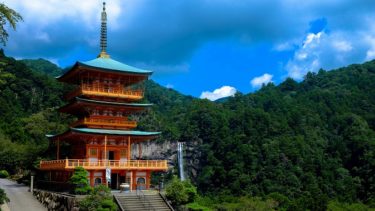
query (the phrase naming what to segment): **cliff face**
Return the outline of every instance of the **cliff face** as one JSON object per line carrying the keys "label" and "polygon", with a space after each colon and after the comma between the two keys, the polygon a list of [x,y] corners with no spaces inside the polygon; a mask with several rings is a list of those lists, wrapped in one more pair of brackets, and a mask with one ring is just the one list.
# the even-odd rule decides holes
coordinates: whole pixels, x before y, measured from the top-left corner
{"label": "cliff face", "polygon": [[[167,140],[162,142],[153,141],[149,141],[137,144],[132,145],[132,159],[138,159],[163,160],[168,160],[169,170],[178,175],[177,145],[177,141],[171,141]],[[183,148],[184,162],[184,166],[186,177],[194,181],[196,181],[197,173],[200,169],[200,159],[201,153],[199,150],[199,141],[195,142],[184,142]]]}

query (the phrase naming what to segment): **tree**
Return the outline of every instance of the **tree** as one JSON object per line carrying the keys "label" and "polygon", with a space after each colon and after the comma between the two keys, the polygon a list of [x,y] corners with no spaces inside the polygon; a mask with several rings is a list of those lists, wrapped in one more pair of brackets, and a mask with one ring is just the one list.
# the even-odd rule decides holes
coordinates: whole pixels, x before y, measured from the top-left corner
{"label": "tree", "polygon": [[173,204],[177,206],[186,204],[194,201],[198,195],[196,187],[192,185],[190,181],[181,181],[175,176],[174,176],[171,182],[167,185],[166,190],[166,197],[170,199],[171,200]]}
{"label": "tree", "polygon": [[93,189],[92,193],[79,203],[80,209],[80,210],[87,211],[115,211],[117,210],[117,206],[113,201],[109,188],[103,185],[99,185]]}
{"label": "tree", "polygon": [[17,22],[21,21],[23,20],[21,15],[14,10],[6,6],[5,4],[1,3],[0,4],[0,42],[4,45],[5,45],[9,35],[8,34],[5,28],[5,25],[8,23],[15,31]]}
{"label": "tree", "polygon": [[70,182],[75,185],[74,193],[77,194],[86,194],[90,192],[91,190],[91,186],[90,188],[89,182],[87,178],[88,172],[82,167],[76,167],[74,171],[74,173],[70,179]]}

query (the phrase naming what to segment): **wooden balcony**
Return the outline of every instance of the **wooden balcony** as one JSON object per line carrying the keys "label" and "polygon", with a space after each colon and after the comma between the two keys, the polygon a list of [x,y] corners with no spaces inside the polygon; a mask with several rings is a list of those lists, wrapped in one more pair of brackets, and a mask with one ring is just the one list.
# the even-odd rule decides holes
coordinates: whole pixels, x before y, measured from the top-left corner
{"label": "wooden balcony", "polygon": [[93,128],[115,128],[122,129],[133,128],[137,127],[137,123],[136,121],[132,121],[124,120],[124,118],[113,117],[109,116],[102,116],[98,117],[86,117],[82,119],[79,120],[71,125],[73,127],[81,126],[85,126]]}
{"label": "wooden balcony", "polygon": [[142,90],[137,90],[127,89],[115,87],[106,86],[98,85],[93,85],[81,84],[81,86],[77,89],[70,93],[65,96],[69,100],[73,98],[81,95],[94,96],[102,97],[117,98],[132,100],[140,100],[142,99],[144,95],[144,91]]}
{"label": "wooden balcony", "polygon": [[115,170],[143,170],[162,171],[166,171],[168,168],[167,164],[167,160],[131,160],[127,161],[113,160],[105,160],[91,161],[79,159],[66,159],[62,160],[40,161],[40,170],[73,170],[77,167],[82,167],[87,170],[104,170],[108,168]]}

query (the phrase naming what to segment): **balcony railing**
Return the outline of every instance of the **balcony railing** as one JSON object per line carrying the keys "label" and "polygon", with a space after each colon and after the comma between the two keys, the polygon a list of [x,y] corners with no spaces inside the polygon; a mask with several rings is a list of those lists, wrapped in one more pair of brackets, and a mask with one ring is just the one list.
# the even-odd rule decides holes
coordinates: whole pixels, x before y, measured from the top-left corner
{"label": "balcony railing", "polygon": [[82,84],[79,88],[68,94],[66,96],[67,99],[71,99],[74,97],[81,95],[87,95],[104,97],[119,98],[134,100],[138,100],[142,99],[144,95],[144,91],[140,89],[138,90],[127,89],[116,87],[107,86],[99,85],[92,85]]}
{"label": "balcony railing", "polygon": [[73,127],[84,125],[103,128],[107,128],[105,127],[113,128],[133,128],[137,127],[137,122],[135,121],[131,121],[125,120],[122,118],[109,117],[109,118],[102,116],[104,117],[98,117],[92,118],[94,117],[88,117],[81,119],[76,122],[72,124],[72,128]]}
{"label": "balcony railing", "polygon": [[167,164],[167,160],[131,160],[127,161],[115,160],[106,160],[90,161],[82,159],[66,159],[62,160],[40,161],[40,170],[58,170],[73,169],[77,167],[82,167],[88,170],[103,170],[109,168],[119,170],[135,170],[133,169],[142,170],[167,171],[168,167]]}

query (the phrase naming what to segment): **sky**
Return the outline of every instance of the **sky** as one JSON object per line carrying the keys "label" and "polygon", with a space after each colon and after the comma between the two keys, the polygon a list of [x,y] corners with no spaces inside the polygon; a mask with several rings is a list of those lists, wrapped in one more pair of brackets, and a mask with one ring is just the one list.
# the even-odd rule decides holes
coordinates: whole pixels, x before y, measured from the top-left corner
{"label": "sky", "polygon": [[[174,89],[184,94],[211,100],[233,95],[237,92],[246,93],[257,91],[263,84],[272,83],[279,84],[288,77],[301,81],[308,71],[316,72],[321,68],[328,70],[375,59],[375,0],[201,0],[107,0],[108,30],[108,52],[112,58],[126,64],[155,71],[151,78],[163,86]],[[21,14],[24,20],[18,24],[16,31],[9,30],[10,37],[4,49],[6,54],[17,59],[32,58],[45,58],[63,67],[71,66],[77,61],[86,61],[96,58],[99,52],[100,20],[102,1],[96,0],[77,1],[73,0],[5,0],[4,3]]]}

